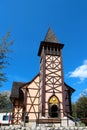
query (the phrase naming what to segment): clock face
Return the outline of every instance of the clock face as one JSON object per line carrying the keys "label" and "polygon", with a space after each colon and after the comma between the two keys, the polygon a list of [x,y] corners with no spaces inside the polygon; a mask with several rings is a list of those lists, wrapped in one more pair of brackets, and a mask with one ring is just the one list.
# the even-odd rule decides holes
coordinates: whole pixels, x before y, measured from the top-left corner
{"label": "clock face", "polygon": [[49,103],[54,104],[60,103],[59,102],[59,101],[57,97],[56,96],[52,96],[49,101]]}

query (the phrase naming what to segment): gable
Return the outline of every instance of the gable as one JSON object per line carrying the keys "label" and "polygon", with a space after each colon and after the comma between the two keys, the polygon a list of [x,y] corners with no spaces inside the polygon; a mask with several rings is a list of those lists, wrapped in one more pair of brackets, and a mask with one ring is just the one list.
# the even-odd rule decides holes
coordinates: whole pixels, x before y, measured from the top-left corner
{"label": "gable", "polygon": [[27,82],[15,82],[17,81],[13,82],[11,93],[10,98],[10,99],[15,98],[19,99],[17,98],[19,98],[20,89],[32,84],[33,84],[34,80],[39,76],[37,74],[31,81],[26,83]]}
{"label": "gable", "polygon": [[22,82],[13,82],[11,93],[10,98],[19,98],[19,89],[26,84]]}
{"label": "gable", "polygon": [[[24,88],[26,85],[33,89],[35,89],[39,82],[39,78],[40,74],[37,74],[31,81],[26,83],[22,82],[13,82],[11,93],[10,98],[19,98],[19,90],[20,88]],[[74,89],[68,85],[64,82],[64,86],[65,85],[67,90],[70,90],[71,95],[72,93],[76,90]],[[34,81],[37,80],[37,82]],[[35,84],[36,84],[36,85],[35,86]]]}

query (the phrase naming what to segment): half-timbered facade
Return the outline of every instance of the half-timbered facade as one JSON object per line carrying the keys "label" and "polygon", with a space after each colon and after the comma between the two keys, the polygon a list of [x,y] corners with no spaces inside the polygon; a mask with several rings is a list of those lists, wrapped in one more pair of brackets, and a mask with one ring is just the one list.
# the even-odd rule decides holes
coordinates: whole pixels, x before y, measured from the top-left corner
{"label": "half-timbered facade", "polygon": [[14,82],[12,88],[11,97],[10,97],[13,104],[13,118],[12,123],[15,124],[19,124],[23,122],[27,123],[31,124],[30,123],[34,122],[38,124],[45,123],[57,123],[61,124],[61,121],[65,116],[69,118],[70,116],[70,119],[72,114],[71,105],[71,96],[74,91],[74,89],[72,88],[64,82],[62,56],[62,49],[64,45],[65,44],[60,44],[56,37],[52,31],[53,30],[49,29],[44,40],[44,41],[41,42],[38,53],[38,56],[40,56],[40,70],[39,74],[34,77],[30,82],[26,83]]}

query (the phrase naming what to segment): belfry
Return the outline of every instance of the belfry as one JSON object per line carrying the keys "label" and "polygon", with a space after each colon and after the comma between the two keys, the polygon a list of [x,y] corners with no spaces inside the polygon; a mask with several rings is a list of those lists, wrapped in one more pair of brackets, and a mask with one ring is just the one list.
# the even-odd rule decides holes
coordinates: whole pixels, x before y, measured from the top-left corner
{"label": "belfry", "polygon": [[49,28],[44,40],[40,43],[39,52],[38,50],[38,55],[40,58],[40,70],[39,74],[34,77],[31,81],[27,83],[19,82],[13,82],[13,84],[10,98],[13,104],[13,118],[12,123],[15,124],[20,124],[23,122],[30,125],[34,123],[39,124],[49,124],[54,123],[58,125],[58,126],[62,126],[73,125],[74,123],[72,115],[71,102],[71,96],[72,94],[75,90],[64,82],[62,56],[62,50],[64,46],[64,44],[61,44],[57,39],[55,35],[51,29]]}

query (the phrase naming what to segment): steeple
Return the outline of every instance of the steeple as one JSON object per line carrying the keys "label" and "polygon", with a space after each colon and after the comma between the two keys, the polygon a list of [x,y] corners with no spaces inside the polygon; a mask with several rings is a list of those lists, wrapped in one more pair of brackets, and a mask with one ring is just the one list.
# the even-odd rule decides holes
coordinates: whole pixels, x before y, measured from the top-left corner
{"label": "steeple", "polygon": [[[65,111],[64,107],[66,107],[62,104],[66,104],[63,102],[65,101],[63,96],[64,90],[63,74],[62,63],[62,49],[64,45],[64,44],[59,43],[59,42],[56,37],[52,30],[49,28],[44,40],[44,41],[41,42],[38,53],[38,56],[40,56],[40,101],[39,105],[40,103],[39,109],[40,107],[40,117],[43,116],[47,118],[47,117],[52,118],[58,118],[63,117],[64,111]],[[55,103],[51,103],[50,101],[52,100],[58,101]]]}
{"label": "steeple", "polygon": [[38,55],[39,56],[41,55],[43,48],[45,53],[45,54],[52,55],[60,55],[60,50],[63,48],[64,44],[60,44],[56,37],[51,28],[49,28],[45,37],[44,41],[42,41],[39,48]]}
{"label": "steeple", "polygon": [[51,28],[49,28],[45,37],[44,41],[47,42],[55,43],[59,43],[59,41],[56,37]]}

